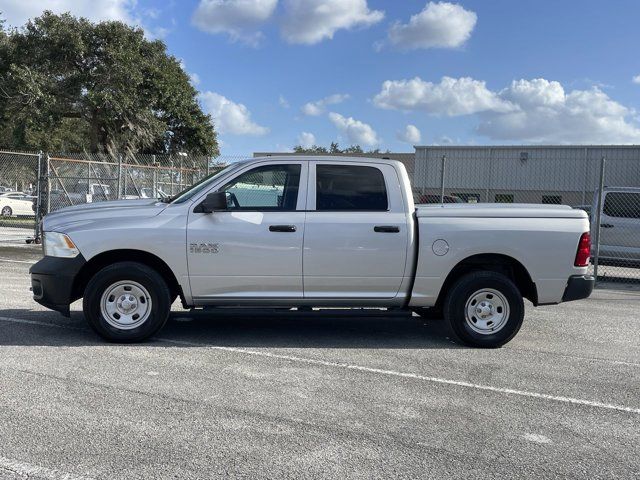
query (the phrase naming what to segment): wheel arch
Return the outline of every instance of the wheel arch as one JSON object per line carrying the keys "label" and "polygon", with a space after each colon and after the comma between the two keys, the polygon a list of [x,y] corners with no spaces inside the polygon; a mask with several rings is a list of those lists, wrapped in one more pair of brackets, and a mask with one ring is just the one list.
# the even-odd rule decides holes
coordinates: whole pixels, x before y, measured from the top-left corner
{"label": "wheel arch", "polygon": [[531,301],[534,305],[538,305],[537,288],[525,266],[516,259],[508,255],[492,253],[484,253],[472,255],[460,261],[448,274],[440,290],[435,306],[441,307],[446,294],[455,282],[465,274],[476,271],[491,271],[503,274],[510,278],[519,290],[523,297]]}
{"label": "wheel arch", "polygon": [[151,253],[144,251],[132,249],[117,249],[103,252],[89,259],[83,266],[74,280],[72,291],[74,301],[75,300],[82,297],[86,286],[90,279],[99,271],[103,268],[114,263],[126,261],[136,262],[147,266],[157,271],[165,280],[173,298],[179,296],[185,305],[185,298],[179,283],[171,268],[159,257]]}

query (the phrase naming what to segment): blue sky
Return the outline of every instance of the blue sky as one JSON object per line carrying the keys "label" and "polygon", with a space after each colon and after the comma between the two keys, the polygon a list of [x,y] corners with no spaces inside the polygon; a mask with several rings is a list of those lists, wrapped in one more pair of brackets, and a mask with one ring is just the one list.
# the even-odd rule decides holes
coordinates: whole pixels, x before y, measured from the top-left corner
{"label": "blue sky", "polygon": [[170,53],[181,59],[201,94],[202,106],[211,113],[219,130],[223,155],[248,154],[254,151],[287,150],[299,142],[327,145],[332,141],[398,151],[412,151],[412,144],[640,143],[639,101],[640,97],[640,66],[636,51],[640,41],[640,2],[629,0],[610,1],[557,1],[469,0],[454,2],[359,0],[211,0],[164,1],[150,0],[70,0],[44,1],[0,0],[0,8],[10,24],[17,24],[49,7],[98,20],[114,18],[142,26],[150,37],[163,38]]}

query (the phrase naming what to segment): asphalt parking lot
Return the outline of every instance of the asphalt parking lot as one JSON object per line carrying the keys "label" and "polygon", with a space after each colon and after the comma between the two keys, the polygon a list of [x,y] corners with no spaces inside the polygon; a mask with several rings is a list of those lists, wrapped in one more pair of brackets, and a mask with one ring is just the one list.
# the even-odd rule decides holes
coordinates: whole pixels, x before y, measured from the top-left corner
{"label": "asphalt parking lot", "polygon": [[78,304],[74,304],[71,320],[45,310],[31,300],[27,270],[40,254],[36,248],[14,245],[0,249],[0,478],[74,479],[79,478],[212,478],[217,477],[284,478],[498,478],[639,478],[640,469],[640,291],[621,287],[598,289],[590,300],[534,309],[530,304],[522,331],[511,343],[496,351],[462,348],[448,339],[441,323],[401,314],[363,312],[347,315],[339,311],[301,313],[282,311],[217,311],[196,314],[177,309],[158,339],[141,345],[106,345],[86,327]]}

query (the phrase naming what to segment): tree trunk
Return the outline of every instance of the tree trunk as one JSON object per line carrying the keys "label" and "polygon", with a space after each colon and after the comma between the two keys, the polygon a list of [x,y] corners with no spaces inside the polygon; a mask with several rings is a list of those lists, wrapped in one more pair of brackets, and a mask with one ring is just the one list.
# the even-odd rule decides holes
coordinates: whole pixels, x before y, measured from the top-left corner
{"label": "tree trunk", "polygon": [[98,153],[99,149],[100,138],[100,134],[99,129],[100,131],[99,123],[95,112],[93,112],[90,121],[90,149],[91,153]]}

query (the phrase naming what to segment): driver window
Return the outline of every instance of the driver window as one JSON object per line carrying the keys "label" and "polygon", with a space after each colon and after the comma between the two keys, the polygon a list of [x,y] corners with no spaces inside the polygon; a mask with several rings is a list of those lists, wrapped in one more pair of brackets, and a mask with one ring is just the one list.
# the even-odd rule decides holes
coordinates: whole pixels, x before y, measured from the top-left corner
{"label": "driver window", "polygon": [[288,211],[296,210],[301,168],[301,164],[280,164],[263,166],[252,169],[236,177],[219,190],[227,193],[228,208],[232,210],[239,210],[248,209]]}

